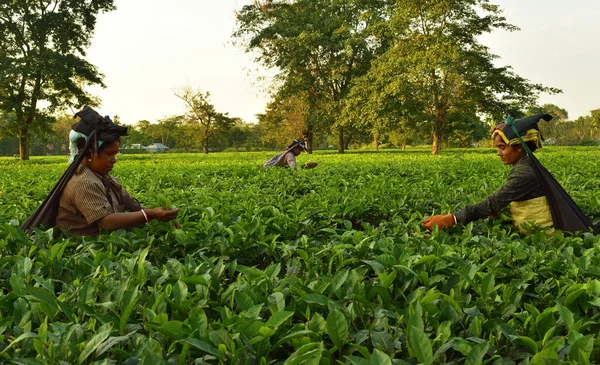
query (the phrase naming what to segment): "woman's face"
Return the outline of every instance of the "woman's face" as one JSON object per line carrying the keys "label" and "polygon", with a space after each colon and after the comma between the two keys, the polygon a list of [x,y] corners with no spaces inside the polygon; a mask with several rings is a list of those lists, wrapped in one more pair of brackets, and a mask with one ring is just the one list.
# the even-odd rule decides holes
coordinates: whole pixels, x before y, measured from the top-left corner
{"label": "woman's face", "polygon": [[520,145],[509,145],[504,142],[501,136],[497,134],[495,137],[495,145],[498,151],[497,154],[505,165],[508,164],[513,165],[517,163],[524,155],[524,151]]}
{"label": "woman's face", "polygon": [[302,148],[300,147],[294,147],[293,150],[293,154],[296,156],[300,155],[302,151]]}
{"label": "woman's face", "polygon": [[102,176],[109,174],[113,168],[116,161],[116,157],[119,152],[120,143],[117,141],[115,141],[102,146],[99,152],[91,157],[91,161],[88,162],[87,166],[94,172]]}

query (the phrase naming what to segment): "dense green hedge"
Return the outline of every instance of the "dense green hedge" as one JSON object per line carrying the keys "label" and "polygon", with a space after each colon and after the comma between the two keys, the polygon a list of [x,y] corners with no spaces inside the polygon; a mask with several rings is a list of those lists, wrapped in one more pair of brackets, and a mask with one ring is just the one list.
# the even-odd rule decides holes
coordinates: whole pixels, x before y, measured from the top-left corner
{"label": "dense green hedge", "polygon": [[[261,169],[257,167],[272,153],[166,154],[122,156],[113,173],[145,206],[172,205],[180,207],[180,230],[167,223],[153,222],[146,226],[90,238],[53,238],[52,231],[40,232],[30,239],[16,227],[33,212],[67,166],[63,158],[37,158],[24,162],[0,158],[0,355],[5,361],[20,364],[72,363],[183,364],[415,364],[420,363],[493,364],[600,363],[599,325],[600,301],[600,236],[555,234],[548,239],[542,230],[523,238],[507,221],[507,215],[429,233],[421,230],[420,221],[431,214],[446,213],[482,199],[502,184],[509,169],[502,165],[492,150],[452,150],[433,157],[423,150],[301,155],[298,162],[315,161],[320,165],[314,170]],[[600,151],[588,148],[547,148],[537,155],[596,224],[600,219]]]}

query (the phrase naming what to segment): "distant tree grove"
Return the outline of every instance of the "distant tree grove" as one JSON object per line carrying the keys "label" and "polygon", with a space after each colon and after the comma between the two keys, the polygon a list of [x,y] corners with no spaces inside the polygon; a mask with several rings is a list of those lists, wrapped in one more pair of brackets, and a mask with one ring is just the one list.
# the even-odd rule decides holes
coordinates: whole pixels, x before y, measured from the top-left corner
{"label": "distant tree grove", "polygon": [[[562,90],[532,82],[518,75],[479,41],[480,35],[498,30],[511,31],[519,30],[505,19],[500,8],[488,0],[393,1],[389,0],[256,0],[235,12],[237,26],[232,36],[234,42],[256,57],[256,62],[277,73],[269,91],[273,97],[254,123],[249,123],[216,108],[210,101],[210,90],[188,87],[177,90],[172,96],[181,100],[181,113],[154,121],[115,120],[131,126],[129,135],[123,139],[123,146],[144,146],[160,142],[172,150],[205,152],[235,150],[280,149],[294,138],[304,138],[309,149],[336,149],[340,154],[350,148],[367,147],[378,148],[389,147],[404,148],[408,145],[430,145],[432,155],[444,147],[470,147],[487,138],[491,125],[502,121],[508,113],[517,118],[529,114],[543,112],[553,115],[553,121],[541,125],[546,142],[559,145],[597,144],[600,137],[600,109],[590,111],[589,115],[570,120],[567,111],[553,104],[538,105],[540,93],[556,94]],[[68,133],[73,120],[70,114],[85,105],[98,106],[101,101],[84,91],[88,85],[103,85],[103,76],[97,68],[83,59],[94,32],[97,14],[114,10],[114,1],[51,0],[43,2],[8,1],[0,3],[0,118],[0,154],[28,159],[30,154],[66,154]]]}

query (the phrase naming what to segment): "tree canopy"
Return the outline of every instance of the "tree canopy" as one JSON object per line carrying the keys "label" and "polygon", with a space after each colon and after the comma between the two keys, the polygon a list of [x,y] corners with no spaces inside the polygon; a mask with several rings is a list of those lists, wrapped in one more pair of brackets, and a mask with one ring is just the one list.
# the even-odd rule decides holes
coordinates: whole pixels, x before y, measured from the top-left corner
{"label": "tree canopy", "polygon": [[191,87],[185,87],[174,94],[183,101],[185,106],[185,113],[183,117],[185,124],[185,130],[186,138],[190,144],[199,143],[202,147],[205,153],[209,153],[209,139],[215,135],[218,131],[228,129],[236,123],[225,113],[218,112],[215,107],[210,101],[210,93],[192,89]]}
{"label": "tree canopy", "polygon": [[[556,93],[561,90],[532,83],[514,73],[509,66],[496,66],[497,56],[491,54],[487,47],[479,43],[478,36],[499,29],[513,31],[515,27],[507,23],[499,8],[485,0],[466,0],[462,1],[446,0],[436,1],[417,0],[397,3],[389,23],[392,32],[395,36],[389,49],[374,61],[369,72],[355,81],[344,111],[348,123],[360,123],[371,129],[389,130],[401,125],[415,129],[429,128],[432,136],[432,154],[438,153],[443,139],[444,131],[452,116],[457,127],[461,119],[454,118],[460,114],[467,125],[484,113],[501,120],[511,104],[532,105],[540,92]],[[463,131],[480,129],[475,124]]]}
{"label": "tree canopy", "polygon": [[311,115],[315,127],[327,127],[338,134],[338,152],[344,151],[344,129],[371,133],[375,139],[382,133],[396,133],[409,130],[418,134],[425,128],[430,130],[433,154],[438,152],[444,139],[444,132],[450,124],[455,129],[448,133],[455,138],[459,130],[463,143],[480,135],[484,115],[502,119],[514,103],[524,108],[535,103],[540,92],[556,93],[560,90],[532,82],[518,75],[508,66],[498,66],[498,58],[479,42],[479,36],[497,30],[518,30],[506,21],[499,7],[486,0],[395,1],[265,0],[245,6],[237,15],[238,28],[234,36],[241,40],[248,52],[255,52],[258,61],[267,67],[280,71],[274,89],[275,98],[298,96],[303,93],[308,93],[307,119]]}
{"label": "tree canopy", "polygon": [[12,133],[19,137],[20,159],[29,159],[28,139],[36,120],[45,126],[51,118],[51,113],[58,109],[71,106],[79,108],[87,104],[93,104],[94,100],[85,90],[85,86],[94,84],[103,86],[102,75],[95,66],[84,60],[85,50],[90,44],[95,28],[97,13],[114,10],[114,0],[49,0],[45,1],[0,1],[0,47],[3,51],[0,57],[0,109],[7,113],[13,113],[15,117]]}
{"label": "tree canopy", "polygon": [[383,20],[392,2],[384,0],[357,0],[353,1],[331,0],[300,0],[291,2],[284,0],[264,0],[245,6],[237,14],[238,28],[234,36],[244,44],[248,51],[257,53],[257,61],[269,68],[280,70],[276,79],[277,87],[276,96],[283,99],[301,94],[307,94],[308,111],[312,118],[307,115],[307,128],[311,130],[316,127],[329,129],[338,135],[338,152],[344,152],[344,126],[337,123],[337,117],[341,111],[341,102],[349,91],[352,80],[365,73],[374,57],[386,48],[387,43],[382,35],[377,33],[376,26]]}

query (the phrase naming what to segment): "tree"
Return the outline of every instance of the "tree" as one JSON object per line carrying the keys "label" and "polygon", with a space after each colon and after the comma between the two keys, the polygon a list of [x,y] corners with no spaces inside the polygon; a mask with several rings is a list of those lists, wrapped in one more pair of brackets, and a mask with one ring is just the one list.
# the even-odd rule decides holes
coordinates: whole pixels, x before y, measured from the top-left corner
{"label": "tree", "polygon": [[569,130],[573,132],[575,136],[575,140],[571,142],[573,143],[591,142],[593,144],[598,143],[594,140],[600,139],[600,109],[596,109],[590,111],[589,115],[582,116],[568,124]]}
{"label": "tree", "polygon": [[348,99],[355,99],[348,104],[354,106],[354,111],[345,113],[348,119],[360,115],[371,116],[370,121],[377,128],[393,129],[395,122],[400,121],[417,129],[428,128],[432,136],[432,155],[439,152],[443,139],[444,126],[453,110],[458,111],[473,108],[474,113],[491,115],[496,119],[503,119],[506,111],[511,104],[532,105],[540,92],[556,93],[560,90],[532,83],[512,72],[510,66],[498,67],[492,62],[498,57],[490,53],[488,48],[478,42],[477,37],[495,29],[514,30],[518,29],[507,23],[498,6],[490,4],[488,0],[442,0],[438,1],[416,0],[397,2],[394,13],[389,22],[391,33],[395,35],[392,46],[381,56],[376,59],[368,73],[357,80]]}
{"label": "tree", "polygon": [[226,130],[232,126],[235,122],[225,114],[216,111],[215,106],[209,102],[210,93],[192,89],[191,87],[185,87],[175,93],[175,95],[184,101],[186,110],[184,117],[188,132],[186,136],[190,142],[198,141],[207,155],[208,152],[209,138],[215,134],[218,130]]}
{"label": "tree", "polygon": [[56,122],[52,124],[52,134],[51,143],[53,151],[52,152],[61,154],[69,152],[69,144],[70,146],[69,136],[72,129],[74,122],[73,114],[63,112],[56,117]]}
{"label": "tree", "polygon": [[307,115],[308,107],[306,100],[300,97],[287,97],[289,98],[277,99],[277,98],[268,104],[266,110],[266,114],[258,114],[258,123],[261,133],[263,142],[273,147],[281,148],[289,144],[293,138],[298,138],[309,128]]}
{"label": "tree", "polygon": [[183,120],[183,116],[179,115],[175,115],[173,116],[167,117],[159,120],[157,125],[155,129],[156,129],[160,138],[161,143],[166,146],[173,147],[174,137],[177,129]]}
{"label": "tree", "polygon": [[[25,160],[29,158],[28,139],[36,120],[44,116],[49,120],[50,113],[60,107],[74,106],[78,108],[86,104],[93,105],[93,100],[84,90],[84,86],[94,84],[103,86],[102,77],[95,66],[84,60],[85,50],[89,45],[94,32],[97,13],[114,10],[113,0],[47,0],[43,1],[0,1],[0,47],[3,51],[0,57],[0,109],[16,115],[16,128],[15,132],[19,139],[19,154],[21,159]],[[38,109],[42,104],[47,106],[45,111]]]}
{"label": "tree", "polygon": [[554,139],[557,144],[563,144],[568,138],[563,127],[568,118],[568,112],[556,105],[547,103],[543,105],[530,107],[527,112],[528,115],[542,114],[550,114],[553,118],[548,122],[539,123],[539,127],[542,134],[545,139]]}
{"label": "tree", "polygon": [[600,109],[590,110],[589,120],[590,119],[589,123],[590,127],[590,138],[600,139]]}
{"label": "tree", "polygon": [[478,115],[469,109],[463,109],[461,110],[451,110],[448,114],[446,121],[444,124],[444,133],[447,137],[447,140],[450,145],[457,145],[462,148],[472,147],[474,143],[488,137],[490,128],[485,124],[483,122]]}
{"label": "tree", "polygon": [[245,45],[247,52],[258,52],[257,60],[267,67],[280,71],[276,78],[277,96],[282,99],[308,92],[307,100],[309,113],[306,119],[306,136],[312,146],[312,133],[315,128],[326,128],[338,134],[338,152],[344,153],[344,125],[336,123],[344,98],[350,90],[351,81],[368,70],[372,59],[387,47],[386,32],[378,32],[375,26],[383,20],[393,2],[388,0],[357,0],[353,1],[341,0],[263,0],[245,6],[237,14],[238,29],[233,35]]}

